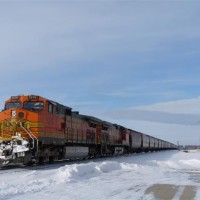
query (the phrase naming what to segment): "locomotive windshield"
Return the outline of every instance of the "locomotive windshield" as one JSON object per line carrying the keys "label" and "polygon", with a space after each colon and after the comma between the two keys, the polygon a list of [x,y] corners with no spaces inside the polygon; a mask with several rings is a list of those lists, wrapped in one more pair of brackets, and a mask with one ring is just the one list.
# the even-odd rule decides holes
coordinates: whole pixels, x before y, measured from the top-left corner
{"label": "locomotive windshield", "polygon": [[24,104],[23,108],[28,110],[37,111],[43,110],[44,106],[44,102],[41,102],[37,101],[39,102],[24,102]]}
{"label": "locomotive windshield", "polygon": [[12,108],[20,108],[21,106],[21,102],[8,102],[7,104],[6,102],[5,109],[6,110]]}

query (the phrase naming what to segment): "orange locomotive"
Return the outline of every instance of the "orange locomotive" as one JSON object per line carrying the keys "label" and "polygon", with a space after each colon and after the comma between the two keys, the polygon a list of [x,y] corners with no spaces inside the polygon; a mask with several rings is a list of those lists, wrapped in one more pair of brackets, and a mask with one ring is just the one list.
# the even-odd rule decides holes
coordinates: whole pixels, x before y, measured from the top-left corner
{"label": "orange locomotive", "polygon": [[13,96],[5,102],[5,106],[0,115],[0,165],[7,165],[11,163],[29,164],[33,163],[50,162],[57,160],[92,157],[106,155],[122,154],[124,151],[128,151],[129,145],[129,136],[127,131],[124,127],[106,122],[91,116],[81,115],[77,112],[72,112],[72,109],[58,103],[36,95],[20,95],[18,96]]}

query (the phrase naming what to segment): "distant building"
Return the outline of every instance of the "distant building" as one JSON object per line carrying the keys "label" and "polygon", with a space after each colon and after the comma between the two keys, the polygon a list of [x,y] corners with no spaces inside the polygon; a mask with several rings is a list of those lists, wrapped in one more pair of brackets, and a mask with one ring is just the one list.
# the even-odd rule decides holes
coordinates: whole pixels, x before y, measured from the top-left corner
{"label": "distant building", "polygon": [[185,149],[200,149],[200,146],[198,145],[187,145],[186,144]]}

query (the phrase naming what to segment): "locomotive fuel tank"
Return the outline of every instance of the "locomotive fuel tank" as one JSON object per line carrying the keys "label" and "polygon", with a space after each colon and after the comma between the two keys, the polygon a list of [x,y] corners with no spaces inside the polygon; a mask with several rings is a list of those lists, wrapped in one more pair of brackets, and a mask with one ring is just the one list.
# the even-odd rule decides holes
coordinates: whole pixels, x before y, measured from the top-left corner
{"label": "locomotive fuel tank", "polygon": [[65,155],[64,158],[67,159],[77,159],[86,158],[88,156],[89,152],[89,147],[73,146],[66,146],[68,147],[64,147],[64,151]]}

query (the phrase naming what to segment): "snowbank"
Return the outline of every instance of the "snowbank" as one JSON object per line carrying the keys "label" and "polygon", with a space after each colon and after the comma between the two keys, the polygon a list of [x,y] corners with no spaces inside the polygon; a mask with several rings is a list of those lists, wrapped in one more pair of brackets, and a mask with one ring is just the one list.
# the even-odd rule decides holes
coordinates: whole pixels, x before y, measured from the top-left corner
{"label": "snowbank", "polygon": [[158,191],[161,191],[161,195],[165,193],[156,188],[164,188],[165,191],[167,187],[172,188],[178,199],[186,191],[191,190],[190,194],[195,195],[196,200],[200,198],[200,193],[199,189],[200,183],[200,151],[186,153],[175,151],[167,151],[165,152],[160,152],[125,156],[127,157],[122,157],[108,158],[104,160],[72,164],[64,164],[55,165],[42,169],[43,168],[33,169],[35,168],[4,170],[0,172],[0,199],[16,199],[21,200],[30,199],[46,199],[50,200],[55,199],[71,200],[82,199],[111,199],[115,200],[122,199],[132,199],[136,200],[143,199],[155,199],[155,195],[159,196]]}
{"label": "snowbank", "polygon": [[100,163],[91,162],[86,164],[74,164],[70,166],[67,165],[58,169],[56,173],[57,173],[58,177],[57,175],[58,180],[65,181],[77,180],[81,180],[90,178],[94,177],[99,176],[103,173],[109,173],[113,171],[122,169],[122,167],[120,163],[112,161],[113,162],[109,161],[108,162],[104,162]]}

